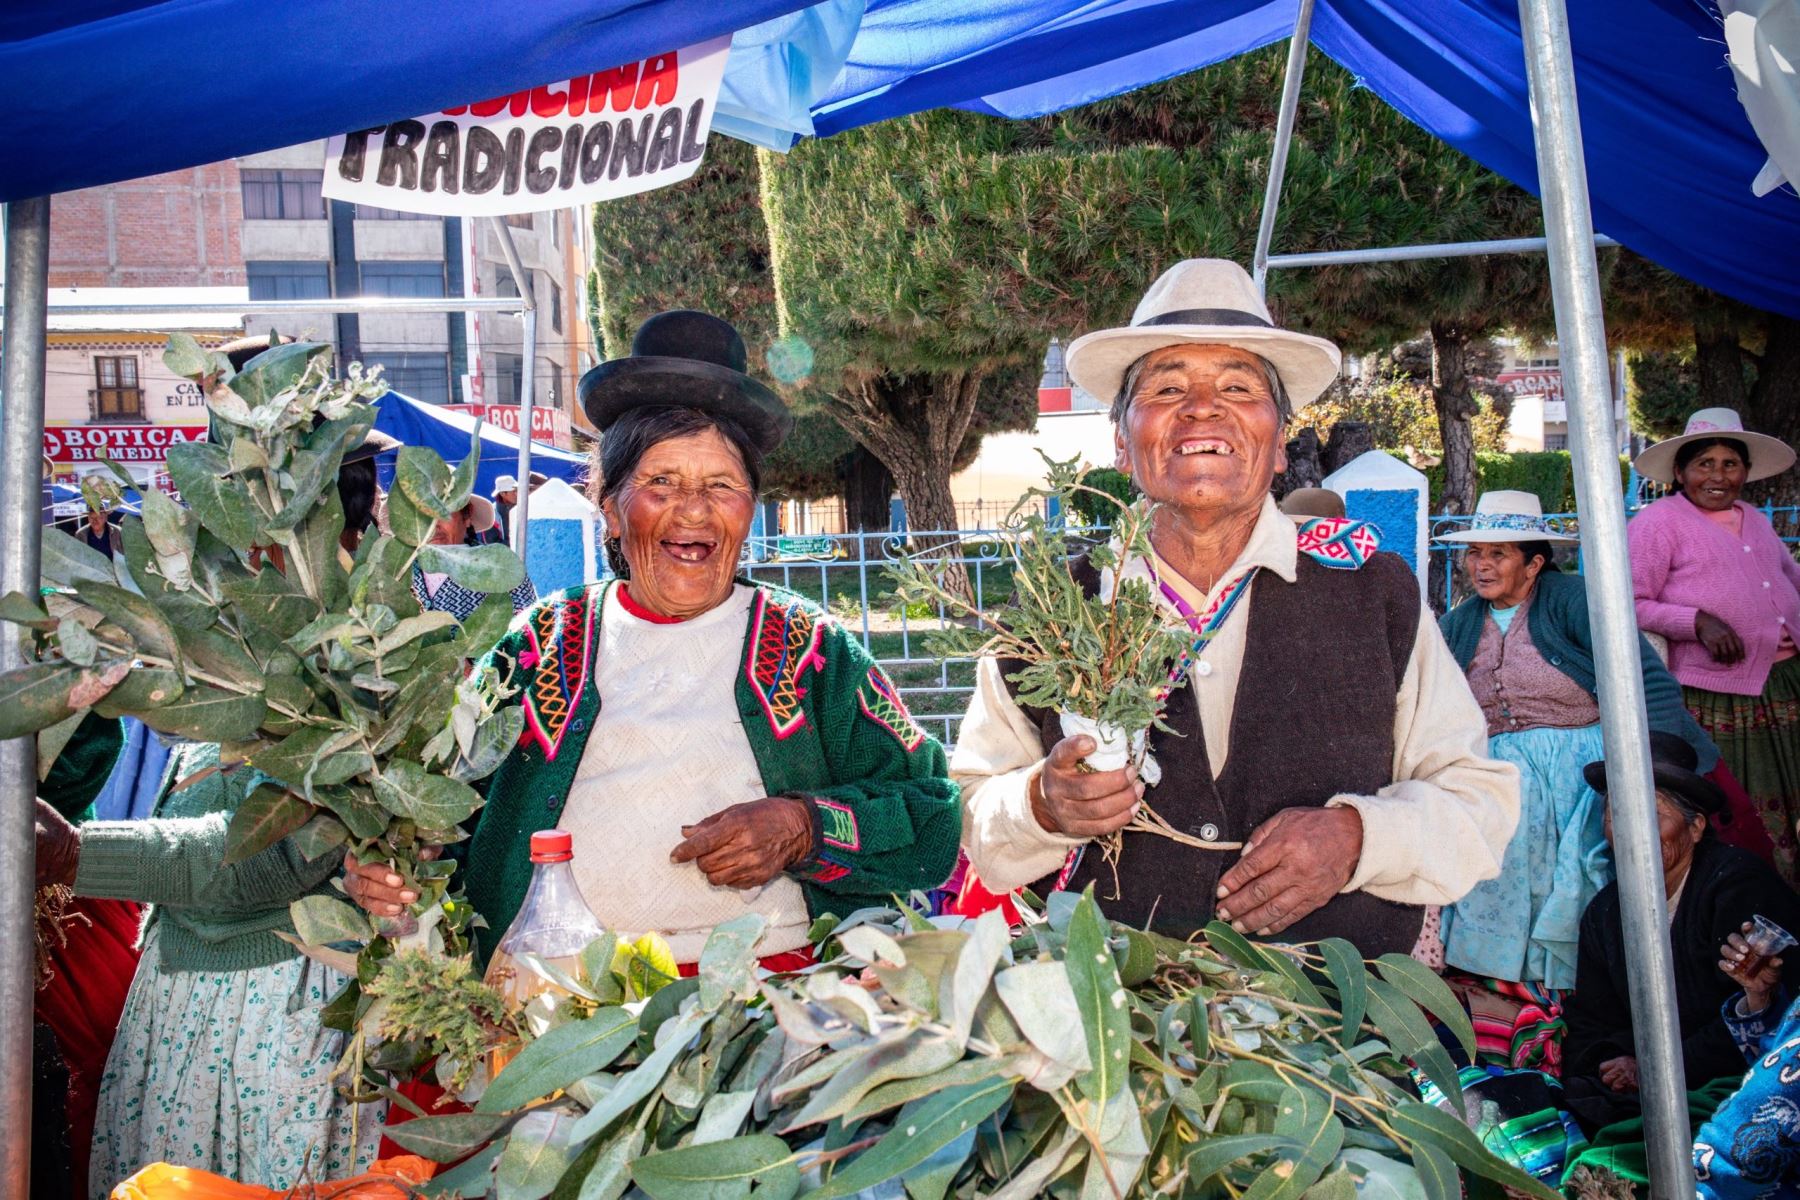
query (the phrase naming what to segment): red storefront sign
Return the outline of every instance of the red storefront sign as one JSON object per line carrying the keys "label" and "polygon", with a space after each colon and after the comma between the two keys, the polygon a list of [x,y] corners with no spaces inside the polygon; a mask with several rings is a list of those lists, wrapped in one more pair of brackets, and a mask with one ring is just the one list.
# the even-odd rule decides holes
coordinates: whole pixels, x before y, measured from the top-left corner
{"label": "red storefront sign", "polygon": [[207,425],[106,424],[108,425],[56,426],[46,428],[43,440],[44,456],[57,463],[93,463],[106,457],[122,463],[164,462],[169,447],[205,439]]}
{"label": "red storefront sign", "polygon": [[1541,396],[1551,403],[1564,400],[1562,375],[1559,369],[1538,369],[1503,372],[1496,376],[1496,381],[1514,396]]}
{"label": "red storefront sign", "polygon": [[[563,448],[569,448],[572,444],[570,419],[566,410],[547,406],[535,406],[532,410],[532,438],[536,441],[549,442]],[[519,408],[515,405],[446,405],[448,409],[472,416],[481,417],[485,422],[509,433],[516,434],[519,428]]]}

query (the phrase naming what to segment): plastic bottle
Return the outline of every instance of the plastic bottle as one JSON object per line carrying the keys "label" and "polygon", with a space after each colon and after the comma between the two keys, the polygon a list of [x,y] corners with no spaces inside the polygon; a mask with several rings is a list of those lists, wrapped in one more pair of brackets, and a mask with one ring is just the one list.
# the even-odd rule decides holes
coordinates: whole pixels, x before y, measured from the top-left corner
{"label": "plastic bottle", "polygon": [[[535,869],[522,907],[504,935],[490,961],[484,981],[501,992],[510,1011],[517,1012],[535,996],[548,992],[568,993],[542,973],[517,960],[527,953],[577,979],[581,975],[578,961],[581,951],[605,932],[581,894],[572,870],[572,837],[567,831],[549,830],[532,834],[529,855]],[[489,1069],[495,1075],[516,1052],[516,1047],[497,1053]]]}

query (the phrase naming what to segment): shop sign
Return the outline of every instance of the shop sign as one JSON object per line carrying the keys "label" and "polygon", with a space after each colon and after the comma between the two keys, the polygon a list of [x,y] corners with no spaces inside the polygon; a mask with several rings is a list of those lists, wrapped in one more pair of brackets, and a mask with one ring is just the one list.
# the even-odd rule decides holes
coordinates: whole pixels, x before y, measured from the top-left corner
{"label": "shop sign", "polygon": [[695,174],[703,157],[730,43],[728,35],[701,44],[487,100],[328,139],[322,192],[326,197],[412,212],[470,216],[497,216],[558,209],[639,193],[679,182]]}
{"label": "shop sign", "polygon": [[80,425],[46,427],[43,438],[44,456],[57,463],[92,463],[107,458],[123,463],[164,461],[169,447],[205,439],[207,425],[139,424]]}

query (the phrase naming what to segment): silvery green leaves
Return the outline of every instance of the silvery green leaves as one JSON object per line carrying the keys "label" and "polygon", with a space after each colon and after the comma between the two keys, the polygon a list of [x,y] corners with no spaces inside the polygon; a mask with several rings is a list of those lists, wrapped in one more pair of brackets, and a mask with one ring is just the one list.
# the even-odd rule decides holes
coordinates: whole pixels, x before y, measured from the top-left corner
{"label": "silvery green leaves", "polygon": [[[535,1133],[516,1149],[507,1139],[489,1161],[514,1163],[494,1184],[514,1195],[549,1185],[550,1163],[562,1164],[551,1195],[617,1200],[631,1181],[654,1200],[829,1200],[865,1194],[913,1200],[1206,1198],[1235,1193],[1256,1200],[1346,1200],[1362,1192],[1438,1200],[1460,1187],[1459,1170],[1544,1198],[1547,1190],[1491,1156],[1453,1114],[1421,1104],[1395,1048],[1435,1014],[1462,1037],[1466,1025],[1443,986],[1391,958],[1369,966],[1339,941],[1322,953],[1250,943],[1218,925],[1190,944],[1110,925],[1092,896],[1060,896],[1047,919],[1013,940],[997,913],[972,921],[877,908],[815,925],[820,965],[795,974],[753,977],[759,917],[720,927],[702,952],[699,978],[660,991],[636,1023],[582,982],[573,1005],[489,1087],[477,1117],[492,1124],[531,1109],[556,1112],[565,1140],[553,1148]],[[477,1150],[484,1125],[446,1126],[423,1135],[444,1153]],[[609,935],[582,959],[601,972],[616,940]],[[1371,1017],[1339,1015],[1335,1000],[1360,996]]]}
{"label": "silvery green leaves", "polygon": [[[1118,583],[1116,572],[1122,562],[1147,558],[1153,508],[1143,504],[1128,505],[1085,484],[1079,460],[1059,462],[1046,457],[1047,485],[1027,493],[1002,524],[1005,549],[1013,567],[1014,595],[1001,607],[979,608],[945,576],[945,563],[926,554],[902,559],[890,569],[905,603],[924,602],[967,623],[950,625],[928,638],[932,652],[958,658],[984,652],[1023,663],[1015,676],[1021,702],[1054,711],[1067,711],[1129,733],[1149,729],[1158,719],[1171,668],[1189,646],[1188,634],[1171,630],[1150,582],[1135,576]],[[1071,512],[1073,497],[1099,497],[1113,516],[1110,529],[1098,542],[1069,531],[1061,518],[1047,517],[1046,511]],[[1102,578],[1098,595],[1088,596],[1069,571],[1069,562],[1084,553]]]}

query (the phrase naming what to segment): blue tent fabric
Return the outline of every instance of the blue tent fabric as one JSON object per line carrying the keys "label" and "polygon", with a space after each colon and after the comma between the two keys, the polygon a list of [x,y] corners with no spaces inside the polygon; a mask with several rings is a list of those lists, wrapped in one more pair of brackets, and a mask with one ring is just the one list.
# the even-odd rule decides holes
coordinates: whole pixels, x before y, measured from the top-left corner
{"label": "blue tent fabric", "polygon": [[[745,134],[768,145],[807,125],[794,100],[816,94],[844,32],[801,19],[785,47],[766,24],[807,7],[797,0],[544,0],[530,5],[404,0],[327,0],[275,7],[243,0],[78,0],[0,10],[0,98],[10,119],[0,127],[0,200],[84,187],[297,143],[523,88],[756,25],[726,89]],[[1568,5],[1596,228],[1683,276],[1761,307],[1800,317],[1800,202],[1790,187],[1758,199],[1749,188],[1766,157],[1735,94],[1716,8],[1702,0],[1573,0]],[[842,69],[811,110],[819,136],[946,104],[1017,118],[1056,111],[1155,82],[1287,36],[1298,0],[870,0]],[[1516,0],[1317,0],[1313,41],[1410,120],[1533,192],[1536,170]],[[206,87],[170,87],[167,80],[204,71]],[[769,75],[772,63],[795,72],[785,89]]]}
{"label": "blue tent fabric", "polygon": [[97,817],[102,820],[135,820],[151,816],[159,796],[170,753],[160,738],[135,718],[121,718],[123,745],[107,781],[94,803]]}
{"label": "blue tent fabric", "polygon": [[[428,447],[453,466],[467,457],[476,419],[391,391],[376,401],[376,429],[408,445]],[[476,494],[491,497],[495,480],[502,474],[517,474],[518,437],[491,425],[481,425],[481,456],[477,472]],[[561,479],[578,488],[584,485],[588,457],[534,440],[532,448],[532,469],[545,475]],[[392,483],[395,451],[377,457],[378,480],[384,489]]]}
{"label": "blue tent fabric", "polygon": [[[1766,309],[1800,317],[1800,205],[1791,188],[1757,199],[1749,185],[1767,157],[1736,97],[1716,9],[1695,0],[1574,0],[1568,6],[1595,228],[1684,277]],[[872,0],[846,70],[815,110],[820,136],[945,104],[1014,118],[1040,115],[1129,91],[1285,37],[1294,27],[1296,0],[1097,0],[1028,0],[977,6],[958,0]],[[1536,194],[1537,175],[1517,0],[1317,0],[1312,31],[1313,42],[1411,121]],[[1277,251],[1354,248],[1277,245]]]}
{"label": "blue tent fabric", "polygon": [[803,0],[538,0],[527,4],[464,0],[321,0],[272,4],[243,0],[65,0],[0,6],[0,92],[8,119],[0,125],[0,201],[63,192],[276,149],[509,93],[705,41],[806,6]]}

